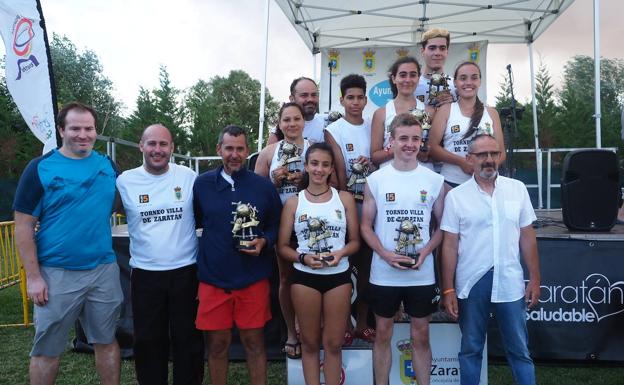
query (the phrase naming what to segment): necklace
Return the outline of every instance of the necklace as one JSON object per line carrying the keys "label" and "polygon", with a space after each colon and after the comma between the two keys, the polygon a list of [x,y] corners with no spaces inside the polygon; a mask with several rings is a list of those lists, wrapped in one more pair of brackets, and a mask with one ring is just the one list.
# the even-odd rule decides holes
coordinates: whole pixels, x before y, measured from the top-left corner
{"label": "necklace", "polygon": [[330,190],[330,188],[329,186],[326,190],[320,193],[316,194],[312,193],[307,187],[306,190],[310,195],[311,195],[315,197],[318,197],[326,193]]}

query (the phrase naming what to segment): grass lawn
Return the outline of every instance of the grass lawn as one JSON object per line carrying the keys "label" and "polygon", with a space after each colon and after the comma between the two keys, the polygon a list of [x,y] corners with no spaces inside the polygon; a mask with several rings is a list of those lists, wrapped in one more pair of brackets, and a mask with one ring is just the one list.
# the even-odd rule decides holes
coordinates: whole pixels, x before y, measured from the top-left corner
{"label": "grass lawn", "polygon": [[[28,384],[28,355],[34,331],[33,327],[1,327],[0,332],[0,384]],[[545,385],[624,385],[624,368],[602,367],[592,366],[574,367],[568,366],[558,367],[547,365],[537,365],[537,384]],[[62,385],[74,385],[95,384],[99,383],[95,370],[93,356],[88,354],[74,353],[68,349],[61,358],[61,366],[57,384]],[[14,286],[7,289],[0,290],[0,324],[16,323],[21,321],[21,303],[18,286]],[[506,365],[489,365],[488,381],[492,385],[512,385],[513,383],[509,369]],[[249,384],[245,363],[232,363],[230,367],[228,382],[229,385]],[[269,367],[269,384],[278,385],[286,383],[286,372],[284,362],[270,362]],[[122,362],[122,384],[135,384],[133,361],[126,360]],[[211,384],[206,377],[205,384]]]}

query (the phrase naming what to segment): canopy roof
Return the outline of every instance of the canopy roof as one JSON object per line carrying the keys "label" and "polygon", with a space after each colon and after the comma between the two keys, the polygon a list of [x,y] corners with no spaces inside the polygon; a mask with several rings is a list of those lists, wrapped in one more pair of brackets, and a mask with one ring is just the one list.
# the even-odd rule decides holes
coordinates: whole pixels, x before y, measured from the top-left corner
{"label": "canopy roof", "polygon": [[447,1],[425,0],[416,1],[398,0],[275,0],[310,50],[315,54],[322,48],[340,48],[378,46],[404,46],[417,44],[423,32],[433,27],[443,28],[450,31],[452,42],[466,42],[487,40],[491,43],[530,43],[540,36],[560,14],[572,4],[573,0],[453,0]]}

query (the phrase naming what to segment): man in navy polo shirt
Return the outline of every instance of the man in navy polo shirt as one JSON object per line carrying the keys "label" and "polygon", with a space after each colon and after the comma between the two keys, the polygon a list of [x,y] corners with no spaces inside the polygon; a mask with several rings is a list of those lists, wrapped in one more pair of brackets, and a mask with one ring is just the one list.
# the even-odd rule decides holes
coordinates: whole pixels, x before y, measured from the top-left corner
{"label": "man in navy polo shirt", "polygon": [[[274,260],[271,251],[276,241],[280,218],[281,202],[276,190],[270,181],[245,168],[245,160],[249,153],[245,130],[236,126],[227,126],[222,131],[218,139],[217,152],[222,157],[223,166],[202,174],[196,179],[193,190],[194,210],[197,225],[203,228],[197,260],[199,282],[199,304],[196,323],[198,329],[206,331],[205,336],[211,383],[215,385],[227,384],[228,352],[231,339],[231,329],[235,323],[239,330],[241,341],[245,349],[251,385],[266,385],[267,377],[263,327],[270,318],[269,279],[272,272]],[[258,236],[249,242],[250,250],[238,250],[235,235],[236,214],[240,205],[246,205],[253,214],[251,230]]]}

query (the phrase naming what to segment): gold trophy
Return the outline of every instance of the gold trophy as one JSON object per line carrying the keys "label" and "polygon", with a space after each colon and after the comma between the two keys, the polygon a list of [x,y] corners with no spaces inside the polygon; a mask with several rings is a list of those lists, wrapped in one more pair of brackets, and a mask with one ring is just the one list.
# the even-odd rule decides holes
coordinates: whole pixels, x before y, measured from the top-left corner
{"label": "gold trophy", "polygon": [[449,82],[450,78],[444,74],[431,73],[433,74],[429,74],[431,77],[429,83],[429,93],[428,104],[436,106],[437,102],[437,97],[445,93],[450,93],[450,87]]}
{"label": "gold trophy", "polygon": [[316,217],[312,217],[307,219],[308,232],[309,236],[308,243],[309,252],[318,256],[323,263],[326,263],[333,260],[333,256],[329,255],[333,246],[328,244],[328,238],[330,238],[332,234],[327,228],[326,220]]}
{"label": "gold trophy", "polygon": [[399,265],[409,268],[413,267],[416,263],[416,261],[420,254],[417,247],[422,241],[420,233],[420,226],[409,220],[402,220],[397,230],[397,238],[393,239],[396,243],[395,252],[400,255],[406,256],[412,258],[413,262],[409,263],[399,262]]}
{"label": "gold trophy", "polygon": [[431,118],[429,114],[425,111],[417,108],[413,108],[410,112],[413,116],[417,118],[421,124],[422,130],[422,143],[420,151],[427,152],[428,148],[427,144],[429,133],[431,126]]}
{"label": "gold trophy", "polygon": [[366,182],[366,178],[369,174],[369,166],[359,163],[354,163],[350,166],[351,174],[347,183],[347,190],[352,193],[356,201],[363,201],[364,195],[364,187]]}
{"label": "gold trophy", "polygon": [[281,167],[287,167],[289,173],[292,173],[302,171],[302,160],[300,156],[300,151],[299,147],[295,144],[282,141],[279,150],[278,154],[280,154],[279,158],[278,163]]}
{"label": "gold trophy", "polygon": [[255,239],[257,235],[254,230],[260,222],[257,219],[257,209],[249,204],[244,203],[240,202],[234,202],[231,204],[236,205],[235,211],[231,213],[234,215],[232,223],[233,224],[232,233],[236,243],[235,247],[239,250],[251,250],[255,247],[250,245],[251,241]]}

